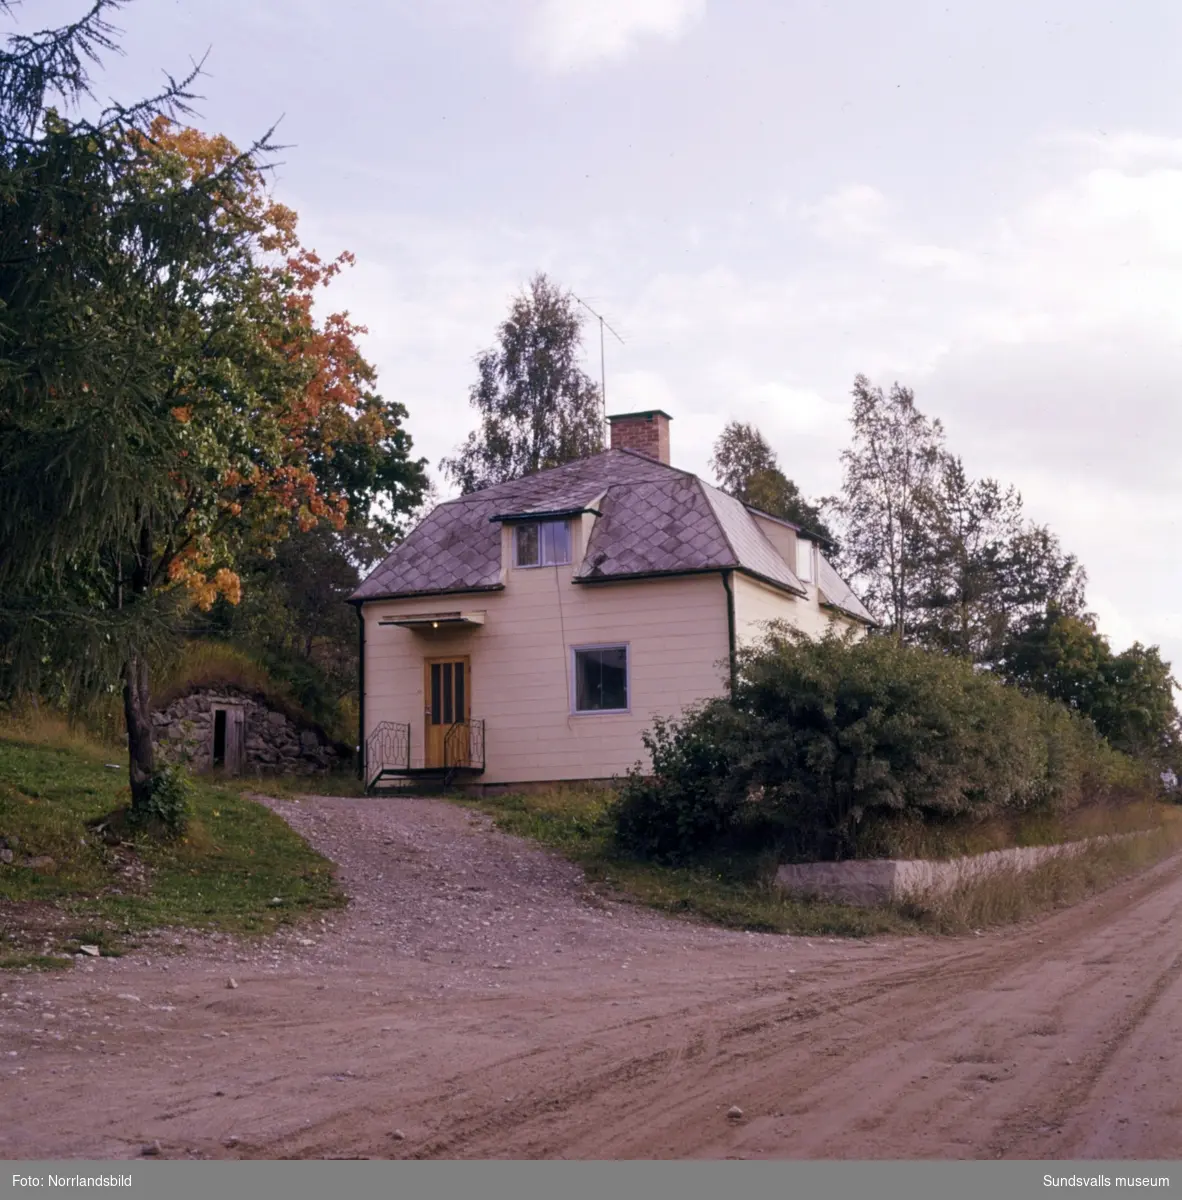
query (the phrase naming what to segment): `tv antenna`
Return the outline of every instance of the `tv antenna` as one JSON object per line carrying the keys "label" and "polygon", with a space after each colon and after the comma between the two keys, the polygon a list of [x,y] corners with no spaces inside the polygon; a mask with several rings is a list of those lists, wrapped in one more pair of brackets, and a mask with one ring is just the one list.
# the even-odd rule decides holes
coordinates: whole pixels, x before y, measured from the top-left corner
{"label": "tv antenna", "polygon": [[601,357],[601,398],[603,406],[604,418],[606,422],[606,390],[604,329],[609,330],[620,344],[625,345],[624,340],[612,327],[601,314],[597,312],[582,299],[572,292],[571,294],[599,322]]}

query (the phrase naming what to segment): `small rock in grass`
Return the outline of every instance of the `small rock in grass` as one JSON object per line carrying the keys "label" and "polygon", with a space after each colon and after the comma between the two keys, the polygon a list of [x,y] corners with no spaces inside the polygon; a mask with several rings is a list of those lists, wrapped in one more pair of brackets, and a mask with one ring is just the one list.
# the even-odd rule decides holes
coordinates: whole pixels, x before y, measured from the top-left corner
{"label": "small rock in grass", "polygon": [[99,947],[94,945],[80,945],[79,949],[82,954],[92,957],[99,957],[101,952]]}
{"label": "small rock in grass", "polygon": [[121,993],[116,997],[119,999],[131,1002],[139,1003],[141,1000],[139,996],[131,993]]}
{"label": "small rock in grass", "polygon": [[397,1129],[392,1132],[391,1136],[393,1140],[399,1140],[397,1141],[405,1140],[405,1135],[403,1131]]}
{"label": "small rock in grass", "polygon": [[732,1105],[728,1110],[726,1115],[729,1119],[736,1120],[741,1119],[744,1114],[742,1109],[736,1105]]}
{"label": "small rock in grass", "polygon": [[237,989],[239,985],[237,981],[232,977],[227,979],[226,985],[225,985],[227,989]]}
{"label": "small rock in grass", "polygon": [[162,1152],[161,1143],[157,1140],[149,1144],[144,1145],[141,1150],[141,1155],[145,1157],[154,1157],[159,1156]]}

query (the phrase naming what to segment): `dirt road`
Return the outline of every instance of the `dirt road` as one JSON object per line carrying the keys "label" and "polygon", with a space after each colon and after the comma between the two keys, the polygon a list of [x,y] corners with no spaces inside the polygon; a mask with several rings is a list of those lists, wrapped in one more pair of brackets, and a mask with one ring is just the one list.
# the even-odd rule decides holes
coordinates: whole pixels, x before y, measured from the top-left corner
{"label": "dirt road", "polygon": [[837,941],[746,935],[698,927],[590,897],[573,867],[490,829],[485,819],[436,801],[319,799],[274,806],[336,862],[353,903],[347,913],[259,948],[190,938],[184,955],[147,948],[126,959],[83,963],[65,976],[0,975],[0,1158],[129,1157],[158,1140],[165,1156],[234,1157],[1182,1158],[1182,969],[1178,934],[1182,903],[1182,858],[1035,925],[964,939]]}

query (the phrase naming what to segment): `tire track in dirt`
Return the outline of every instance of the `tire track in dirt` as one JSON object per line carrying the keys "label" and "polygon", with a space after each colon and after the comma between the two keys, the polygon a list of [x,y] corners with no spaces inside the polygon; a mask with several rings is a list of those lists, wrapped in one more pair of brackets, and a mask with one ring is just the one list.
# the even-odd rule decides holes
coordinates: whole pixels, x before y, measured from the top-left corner
{"label": "tire track in dirt", "polygon": [[[1146,1142],[1144,1120],[1182,1130],[1175,1094],[1160,1079],[1182,1080],[1182,1062],[1157,1029],[1182,1026],[1182,974],[1174,931],[1182,914],[1182,857],[1035,923],[978,937],[840,940],[743,935],[663,918],[647,910],[586,900],[586,883],[574,868],[439,801],[308,800],[274,805],[339,865],[351,908],[311,939],[296,931],[260,946],[204,945],[166,961],[137,957],[11,984],[20,1012],[0,1007],[0,1034],[21,1057],[0,1070],[0,1144],[12,1157],[126,1156],[156,1138],[173,1155],[241,1157],[973,1157],[1075,1152],[1088,1146],[1182,1158],[1172,1132]],[[1122,1107],[1137,1116],[1115,1135]],[[741,1122],[724,1115],[734,1102],[745,1110]]]}
{"label": "tire track in dirt", "polygon": [[[1178,928],[1182,904],[1177,904],[1160,916],[1152,928],[1143,927],[1139,950],[1148,956],[1144,979],[1121,975],[1124,998],[1133,1002],[1113,1011],[1108,1029],[1095,1039],[1095,1047],[1085,1056],[1079,1075],[1057,1093],[1046,1095],[1042,1108],[1042,1125],[1036,1132],[1024,1126],[1000,1130],[995,1144],[997,1156],[1013,1158],[1085,1157],[1087,1148],[1079,1114],[1109,1101],[1112,1093],[1104,1089],[1104,1080],[1118,1060],[1129,1053],[1131,1043],[1147,1034],[1172,1050],[1178,1026],[1178,1013],[1164,1014],[1160,1011],[1172,990],[1175,1010],[1179,1007],[1179,985],[1182,980],[1182,957],[1169,933]],[[1090,961],[1084,965],[1127,967],[1129,962],[1109,957]],[[1159,1062],[1174,1060],[1175,1067],[1182,1067],[1178,1055],[1155,1055]],[[1126,1125],[1134,1120],[1127,1114],[1114,1120]],[[1165,1157],[1155,1152],[1135,1157]],[[1182,1145],[1181,1137],[1173,1145]],[[1156,1074],[1166,1073],[1157,1067]]]}
{"label": "tire track in dirt", "polygon": [[[853,1060],[824,1081],[806,1080],[791,1114],[806,1122],[796,1128],[767,1120],[753,1124],[738,1141],[753,1153],[807,1157],[1018,1156],[996,1130],[1027,1125],[1061,1096],[1064,1107],[1085,1102],[1088,1082],[1103,1065],[1088,1048],[1107,1044],[1177,976],[1171,957],[1163,968],[1157,941],[1138,905],[1166,906],[1168,921],[1180,912],[1176,863],[1127,902],[1111,895],[1081,920],[1061,921],[1055,956],[1071,958],[1098,936],[1109,941],[1125,940],[1131,949],[1120,970],[1097,977],[1093,987],[1081,987],[1075,972],[1048,977],[1045,946],[1056,919],[1025,933],[1026,949],[1017,961],[1002,950],[988,975],[979,974],[975,991],[937,1001],[914,1014],[915,1036],[868,1047],[855,1039]],[[1029,1015],[1057,992],[1072,996],[1069,1025],[1037,1054],[1028,1049]],[[1123,926],[1095,922],[1115,909],[1124,914]],[[1077,1150],[1063,1142],[1054,1149],[1070,1156]],[[772,1070],[797,1065],[779,1061]]]}
{"label": "tire track in dirt", "polygon": [[[1174,863],[1072,910],[1022,932],[944,949],[920,965],[897,968],[866,978],[864,965],[830,972],[824,981],[782,974],[705,1002],[663,1013],[665,1047],[652,1051],[651,1017],[596,1027],[574,1045],[542,1047],[497,1063],[498,1089],[515,1097],[512,1105],[449,1113],[432,1122],[432,1134],[411,1152],[417,1157],[587,1155],[623,1157],[731,1152],[745,1143],[781,1140],[768,1125],[786,1117],[830,1124],[822,1145],[810,1140],[811,1155],[839,1149],[837,1133],[859,1145],[887,1143],[886,1154],[900,1154],[898,1138],[916,1131],[896,1128],[899,1122],[866,1113],[848,1097],[873,1095],[881,1112],[900,1108],[932,1125],[932,1108],[964,1108],[966,1098],[939,1094],[934,1105],[923,1100],[932,1072],[931,1051],[962,1029],[971,1008],[980,1027],[989,1028],[989,1010],[1013,1012],[998,1005],[1007,992],[1016,1000],[1032,984],[1017,977],[1041,969],[1051,940],[1057,955],[1085,955],[1089,941],[1120,917],[1178,882],[1182,864]],[[943,1063],[990,1085],[1011,1081],[1025,1106],[1040,1088],[1014,1065],[997,1068],[1009,1046],[993,1050],[949,1049]],[[438,1092],[421,1094],[421,1101],[442,1114],[483,1072],[470,1079],[461,1073]],[[274,1148],[302,1155],[339,1142],[351,1122],[345,1118],[318,1132],[310,1144]],[[935,1121],[951,1151],[997,1154],[998,1136],[979,1146],[958,1143],[947,1118]],[[739,1129],[720,1124],[719,1114],[738,1098],[749,1117]],[[1104,1063],[1097,1059],[1062,1097],[1068,1105]],[[928,1071],[908,1065],[904,1048],[926,1044]],[[1163,975],[1140,1007],[1147,1008],[1165,983]],[[350,1149],[367,1150],[364,1134],[358,1135]],[[633,1050],[637,1036],[647,1048],[643,1054]]]}

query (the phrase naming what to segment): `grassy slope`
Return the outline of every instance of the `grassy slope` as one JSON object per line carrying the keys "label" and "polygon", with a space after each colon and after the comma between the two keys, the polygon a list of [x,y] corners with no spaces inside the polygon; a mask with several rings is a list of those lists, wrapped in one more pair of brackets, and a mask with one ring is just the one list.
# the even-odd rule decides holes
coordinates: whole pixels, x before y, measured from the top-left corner
{"label": "grassy slope", "polygon": [[236,933],[264,933],[303,914],[343,903],[329,865],[275,815],[232,789],[199,782],[194,787],[194,819],[185,839],[168,845],[143,841],[111,847],[87,829],[87,823],[105,816],[127,803],[126,767],[114,751],[104,752],[82,740],[61,735],[47,739],[0,732],[0,836],[19,841],[16,860],[46,855],[55,861],[46,869],[0,864],[0,966],[51,965],[83,943],[98,944],[105,953],[117,953],[144,930],[167,926],[216,929]]}
{"label": "grassy slope", "polygon": [[1182,849],[1182,810],[1174,805],[1139,806],[1140,812],[1114,811],[1106,823],[1098,813],[1085,823],[1080,837],[1112,838],[1090,846],[1075,856],[1056,858],[1030,871],[1006,870],[945,893],[917,899],[903,906],[903,911],[933,931],[953,933],[1016,922],[1056,908],[1076,903],[1127,877],[1146,870]]}
{"label": "grassy slope", "polygon": [[1177,806],[1145,802],[1137,802],[1116,807],[1089,807],[1064,815],[1034,812],[976,822],[953,822],[941,825],[925,824],[920,821],[871,826],[863,831],[858,858],[950,859],[1014,847],[1046,846],[1101,836],[1159,829],[1171,814],[1180,811]]}

